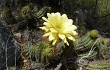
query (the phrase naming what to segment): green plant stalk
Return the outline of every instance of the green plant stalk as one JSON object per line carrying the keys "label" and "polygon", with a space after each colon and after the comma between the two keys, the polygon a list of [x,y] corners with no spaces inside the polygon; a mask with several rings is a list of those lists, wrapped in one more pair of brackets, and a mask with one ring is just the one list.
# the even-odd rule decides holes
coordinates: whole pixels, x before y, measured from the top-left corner
{"label": "green plant stalk", "polygon": [[68,40],[69,44],[69,46],[65,44],[65,48],[63,50],[62,55],[63,57],[67,57],[67,58],[71,56],[71,55],[74,51],[74,46],[72,41]]}

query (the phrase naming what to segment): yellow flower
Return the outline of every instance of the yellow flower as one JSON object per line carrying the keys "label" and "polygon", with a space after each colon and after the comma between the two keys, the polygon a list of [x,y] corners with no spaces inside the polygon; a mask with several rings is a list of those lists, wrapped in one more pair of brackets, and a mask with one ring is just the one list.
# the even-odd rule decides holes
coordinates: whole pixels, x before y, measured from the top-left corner
{"label": "yellow flower", "polygon": [[67,15],[65,14],[61,15],[58,11],[57,13],[50,13],[52,14],[48,13],[47,12],[47,17],[49,18],[42,17],[43,20],[45,20],[44,25],[43,27],[39,27],[47,33],[45,34],[44,35],[45,38],[46,36],[49,37],[49,41],[53,41],[52,44],[52,45],[56,45],[54,44],[58,43],[59,39],[60,39],[65,43],[68,45],[70,44],[68,43],[67,39],[74,41],[75,41],[74,35],[75,36],[78,34],[75,30],[78,28],[74,25],[73,24],[73,20],[72,19],[68,19]]}

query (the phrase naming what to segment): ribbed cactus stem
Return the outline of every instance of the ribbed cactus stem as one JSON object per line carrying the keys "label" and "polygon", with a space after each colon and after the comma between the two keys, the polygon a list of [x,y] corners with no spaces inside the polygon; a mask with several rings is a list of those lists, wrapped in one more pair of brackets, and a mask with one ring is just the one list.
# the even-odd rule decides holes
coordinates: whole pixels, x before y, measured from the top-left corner
{"label": "ribbed cactus stem", "polygon": [[65,48],[63,49],[63,53],[61,54],[65,57],[69,57],[72,53],[74,50],[74,46],[72,41],[70,40],[68,40],[69,44],[69,46],[65,44]]}

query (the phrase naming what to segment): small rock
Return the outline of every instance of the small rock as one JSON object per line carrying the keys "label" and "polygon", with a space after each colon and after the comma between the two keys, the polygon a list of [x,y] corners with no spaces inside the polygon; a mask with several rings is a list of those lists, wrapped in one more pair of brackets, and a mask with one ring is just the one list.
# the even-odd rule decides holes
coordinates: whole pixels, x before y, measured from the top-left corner
{"label": "small rock", "polygon": [[21,33],[17,33],[15,34],[13,35],[15,36],[21,38]]}

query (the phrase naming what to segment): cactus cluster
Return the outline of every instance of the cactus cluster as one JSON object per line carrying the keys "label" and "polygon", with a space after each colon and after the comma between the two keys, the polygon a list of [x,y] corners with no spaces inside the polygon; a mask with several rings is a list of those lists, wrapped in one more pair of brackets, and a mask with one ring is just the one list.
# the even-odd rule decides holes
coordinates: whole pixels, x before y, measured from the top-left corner
{"label": "cactus cluster", "polygon": [[[8,25],[13,24],[17,23],[16,22],[16,20],[12,14],[11,10],[8,8],[6,6],[1,14],[1,17],[5,20]],[[13,21],[14,21],[14,22],[13,23]]]}
{"label": "cactus cluster", "polygon": [[13,13],[15,12],[11,11],[11,9],[7,7],[6,10],[5,8],[3,12],[1,12],[1,17],[5,20],[8,25],[11,24],[9,25],[17,24],[19,29],[19,27],[22,28],[27,28],[25,27],[33,28],[34,26],[34,28],[40,24],[40,23],[37,22],[41,20],[39,19],[44,16],[46,16],[44,15],[48,12],[50,12],[51,8],[47,6],[41,7],[43,8],[38,8],[37,4],[35,7],[33,4],[29,4],[27,5],[22,7],[20,11],[21,12],[16,12],[16,13],[14,16]]}
{"label": "cactus cluster", "polygon": [[97,60],[99,61],[96,60],[91,62],[90,62],[88,66],[88,67],[85,68],[88,70],[110,70],[110,61],[108,60]]}
{"label": "cactus cluster", "polygon": [[[102,59],[107,59],[108,61],[109,57],[106,56],[110,56],[110,54],[108,54],[109,52],[105,54],[105,52],[107,52],[108,43],[110,42],[110,39],[102,37],[98,32],[97,30],[93,30],[89,32],[84,36],[80,39],[78,41],[76,44],[76,45],[75,49],[78,54],[78,60],[79,66],[81,66],[85,68],[85,67],[90,70],[98,70],[102,69],[105,70],[109,70],[110,69],[109,66],[110,63],[106,64],[105,65],[102,61],[99,60]],[[94,63],[95,61],[93,60],[97,60],[97,58],[99,62],[98,63]],[[101,62],[103,63],[101,65],[100,61]],[[90,63],[94,62],[93,63],[93,64]],[[102,60],[105,61],[107,60]],[[82,62],[83,61],[85,62]]]}
{"label": "cactus cluster", "polygon": [[[32,60],[34,57],[39,62],[44,64],[49,63],[51,67],[51,62],[53,61],[56,63],[53,67],[58,64],[57,62],[61,63],[62,65],[61,70],[62,70],[66,69],[66,65],[68,70],[69,69],[72,70],[72,68],[74,68],[75,63],[77,68],[77,64],[76,62],[77,58],[82,61],[86,59],[87,60],[91,62],[89,63],[91,64],[87,64],[87,69],[92,70],[99,70],[105,68],[105,70],[109,69],[110,63],[101,63],[101,64],[96,61],[91,61],[89,60],[93,60],[98,58],[104,58],[109,59],[109,56],[104,54],[106,53],[104,49],[108,47],[108,43],[110,42],[110,39],[102,37],[99,33],[102,33],[98,31],[108,30],[108,32],[110,28],[105,26],[110,26],[109,21],[110,15],[109,17],[110,11],[110,0],[53,0],[55,1],[49,0],[29,0],[29,1],[33,1],[32,3],[28,4],[27,3],[22,5],[16,13],[9,7],[7,7],[0,13],[2,18],[3,18],[8,25],[18,25],[18,28],[22,29],[23,28],[28,28],[32,29],[37,27],[38,28],[40,24],[42,25],[41,21],[42,23],[41,17],[45,16],[46,13],[51,11],[51,9],[54,5],[54,11],[58,11],[58,13],[60,8],[61,14],[65,12],[70,15],[70,17],[76,18],[75,24],[78,24],[78,29],[80,29],[79,32],[82,31],[82,33],[89,32],[85,35],[80,37],[78,35],[79,39],[75,41],[77,42],[68,42],[71,44],[68,46],[63,43],[63,46],[57,46],[59,45],[53,46],[56,48],[50,47],[51,46],[43,43],[42,43],[39,45],[32,45],[31,47],[27,48],[25,48],[25,52],[27,53],[23,53],[28,55],[26,56],[31,56]],[[91,26],[91,29],[95,28],[99,30],[97,31],[97,30],[86,31],[88,26],[87,25]],[[34,1],[41,4],[43,5],[40,5],[33,3]],[[28,0],[22,0],[22,2],[24,2]],[[44,6],[42,2],[46,2]],[[102,62],[104,61],[100,61],[98,62]],[[56,3],[58,6],[55,5]],[[34,39],[32,40],[35,40],[35,36]],[[53,6],[52,7],[48,7],[51,6]],[[60,7],[59,8],[55,8],[58,7]],[[39,33],[37,32],[36,32],[37,34]],[[39,41],[37,41],[38,44]],[[78,15],[75,14],[77,13]],[[38,40],[38,38],[36,39]],[[108,58],[106,58],[107,56]],[[80,62],[79,64],[81,64]],[[84,64],[83,62],[82,64]],[[50,3],[52,4],[49,4]],[[50,5],[47,5],[48,4]],[[63,6],[60,6],[61,5]],[[49,61],[50,60],[52,61]]]}
{"label": "cactus cluster", "polygon": [[84,51],[91,48],[96,40],[98,38],[99,34],[97,30],[93,30],[89,32],[85,35],[85,36],[78,40],[78,41],[76,45],[76,50],[82,51],[80,50]]}

